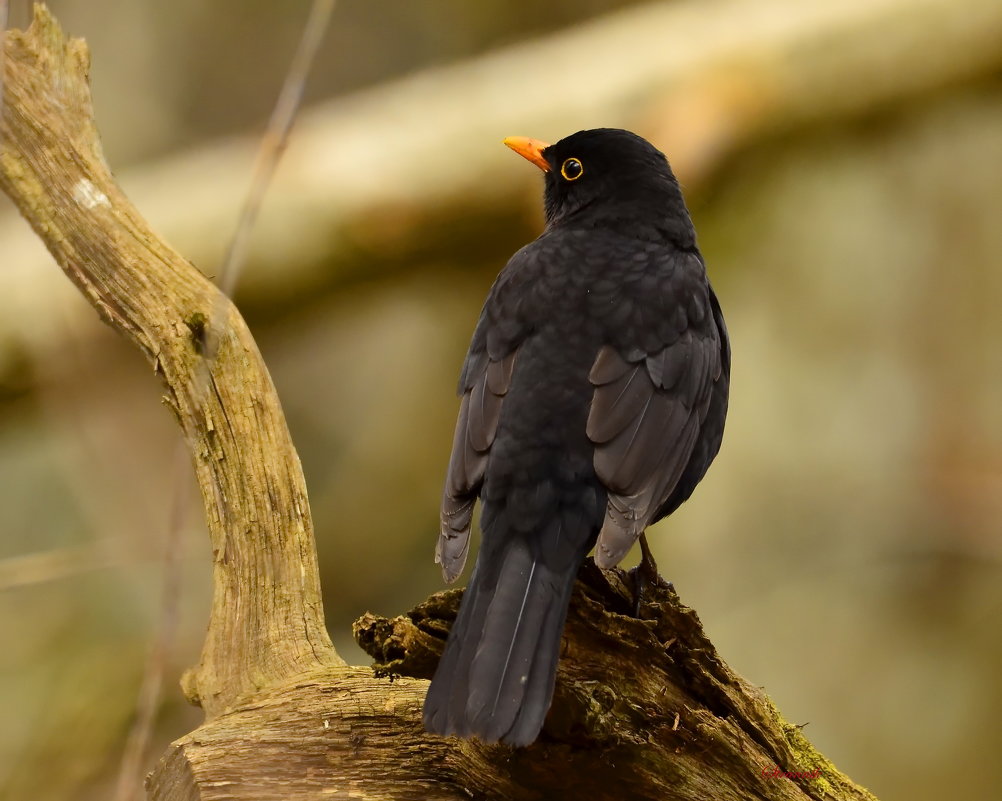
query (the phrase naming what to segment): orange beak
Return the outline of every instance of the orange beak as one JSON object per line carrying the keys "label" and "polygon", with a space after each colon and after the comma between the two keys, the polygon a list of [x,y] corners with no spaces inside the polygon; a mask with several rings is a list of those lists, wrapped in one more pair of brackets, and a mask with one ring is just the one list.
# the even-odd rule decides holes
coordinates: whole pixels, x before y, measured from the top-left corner
{"label": "orange beak", "polygon": [[550,145],[539,140],[523,137],[516,136],[504,139],[503,143],[508,147],[534,164],[545,172],[551,171],[551,167],[541,152]]}

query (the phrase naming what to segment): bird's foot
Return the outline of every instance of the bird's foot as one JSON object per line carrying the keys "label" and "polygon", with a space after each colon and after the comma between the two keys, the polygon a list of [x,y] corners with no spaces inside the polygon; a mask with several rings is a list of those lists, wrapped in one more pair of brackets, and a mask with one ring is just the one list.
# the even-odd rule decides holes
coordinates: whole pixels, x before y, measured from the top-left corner
{"label": "bird's foot", "polygon": [[671,587],[670,583],[665,581],[659,574],[657,564],[651,551],[645,534],[641,534],[639,539],[642,553],[642,560],[632,572],[634,581],[634,617],[640,619],[640,612],[646,590],[651,587]]}

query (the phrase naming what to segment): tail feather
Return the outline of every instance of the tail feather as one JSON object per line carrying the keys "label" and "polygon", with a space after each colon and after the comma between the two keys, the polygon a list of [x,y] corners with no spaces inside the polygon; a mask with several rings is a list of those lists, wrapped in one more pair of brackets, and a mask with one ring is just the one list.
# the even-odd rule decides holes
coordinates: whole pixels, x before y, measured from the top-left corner
{"label": "tail feather", "polygon": [[474,735],[487,742],[501,741],[513,745],[527,745],[537,738],[552,699],[561,635],[578,562],[562,565],[562,570],[552,570],[523,537],[516,536],[482,551],[425,702],[424,717],[426,729],[441,734]]}
{"label": "tail feather", "polygon": [[455,720],[450,708],[451,697],[467,697],[469,673],[464,644],[468,643],[472,620],[483,621],[490,594],[475,590],[479,585],[479,563],[474,569],[456,620],[451,628],[448,641],[425,699],[423,715],[426,730],[442,734],[454,734],[465,737],[471,734],[464,722]]}
{"label": "tail feather", "polygon": [[540,639],[554,643],[555,647],[539,652],[534,662],[522,705],[507,735],[507,742],[517,745],[529,744],[535,740],[542,726],[551,703],[554,690],[557,664],[559,657],[561,637],[565,622],[575,573],[564,588],[560,598],[548,611],[541,630]]}

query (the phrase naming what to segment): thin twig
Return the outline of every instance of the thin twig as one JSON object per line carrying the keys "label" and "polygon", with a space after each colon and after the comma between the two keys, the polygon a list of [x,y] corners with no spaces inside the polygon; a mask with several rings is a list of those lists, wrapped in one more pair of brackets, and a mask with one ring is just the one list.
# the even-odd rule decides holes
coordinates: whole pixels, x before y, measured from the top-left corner
{"label": "thin twig", "polygon": [[218,284],[225,295],[231,296],[245,262],[251,232],[265,194],[287,144],[289,135],[296,116],[310,68],[328,26],[336,0],[314,0],[299,44],[263,137],[255,162],[250,189],[243,205],[238,223],[219,274]]}
{"label": "thin twig", "polygon": [[80,546],[60,548],[10,557],[0,560],[0,592],[26,586],[44,583],[99,570],[115,567],[126,562],[128,558],[122,556],[120,543],[112,545],[105,541],[97,541]]}
{"label": "thin twig", "polygon": [[159,704],[166,667],[174,642],[178,621],[178,609],[181,586],[183,541],[182,533],[191,505],[191,482],[181,478],[190,468],[190,457],[183,443],[177,447],[175,474],[180,478],[174,482],[175,490],[165,540],[164,575],[161,593],[160,613],[154,642],[146,662],[137,702],[135,719],[127,740],[120,767],[114,801],[128,801],[137,797],[142,788],[141,776]]}

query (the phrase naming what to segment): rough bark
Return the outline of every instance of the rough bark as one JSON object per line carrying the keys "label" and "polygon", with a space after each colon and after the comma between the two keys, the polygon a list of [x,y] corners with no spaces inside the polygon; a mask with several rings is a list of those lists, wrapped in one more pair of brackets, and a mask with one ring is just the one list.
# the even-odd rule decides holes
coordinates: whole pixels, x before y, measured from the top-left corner
{"label": "rough bark", "polygon": [[[799,727],[785,722],[764,691],[749,684],[726,665],[704,632],[695,612],[682,604],[670,584],[646,588],[638,614],[632,571],[601,571],[589,559],[578,575],[563,641],[555,697],[539,742],[523,752],[494,748],[509,758],[473,788],[477,797],[490,797],[490,782],[506,781],[498,798],[801,799],[872,799],[872,795],[849,780],[811,746]],[[355,623],[356,640],[375,660],[376,675],[430,678],[461,599],[461,590],[435,595],[406,615],[389,620],[368,614]]]}
{"label": "rough bark", "polygon": [[[83,41],[66,39],[42,6],[29,30],[8,36],[5,109],[0,126],[0,187],[11,197],[62,268],[108,324],[131,340],[147,358],[166,388],[165,400],[185,434],[203,497],[214,550],[214,599],[202,661],[185,679],[185,693],[205,709],[205,724],[174,743],[148,781],[151,799],[458,799],[463,798],[872,799],[811,748],[797,727],[786,724],[762,692],[743,681],[722,662],[692,613],[667,586],[653,589],[639,617],[632,615],[631,581],[621,572],[585,567],[573,597],[554,707],[539,743],[522,750],[430,737],[421,729],[420,708],[426,686],[428,676],[460,598],[456,591],[435,596],[406,617],[388,621],[367,617],[356,626],[360,639],[379,657],[379,670],[346,666],[337,656],[324,629],[311,520],[301,470],[267,369],[239,313],[201,273],[154,234],[115,183],[101,155],[87,84],[88,55]],[[815,775],[790,778],[772,775],[776,768]]]}
{"label": "rough bark", "polygon": [[[117,186],[103,158],[94,122],[87,78],[89,56],[82,40],[67,40],[43,7],[36,7],[36,20],[26,35],[12,30],[7,36],[5,96],[0,157],[0,183],[66,273],[111,327],[125,335],[141,350],[166,387],[165,403],[175,414],[185,434],[203,496],[213,548],[215,588],[208,633],[200,665],[186,677],[186,694],[200,703],[210,717],[241,697],[294,673],[339,663],[323,624],[313,532],[303,475],[273,384],[251,334],[235,308],[209,280],[155,234]],[[207,343],[216,343],[216,358],[206,359]]]}

